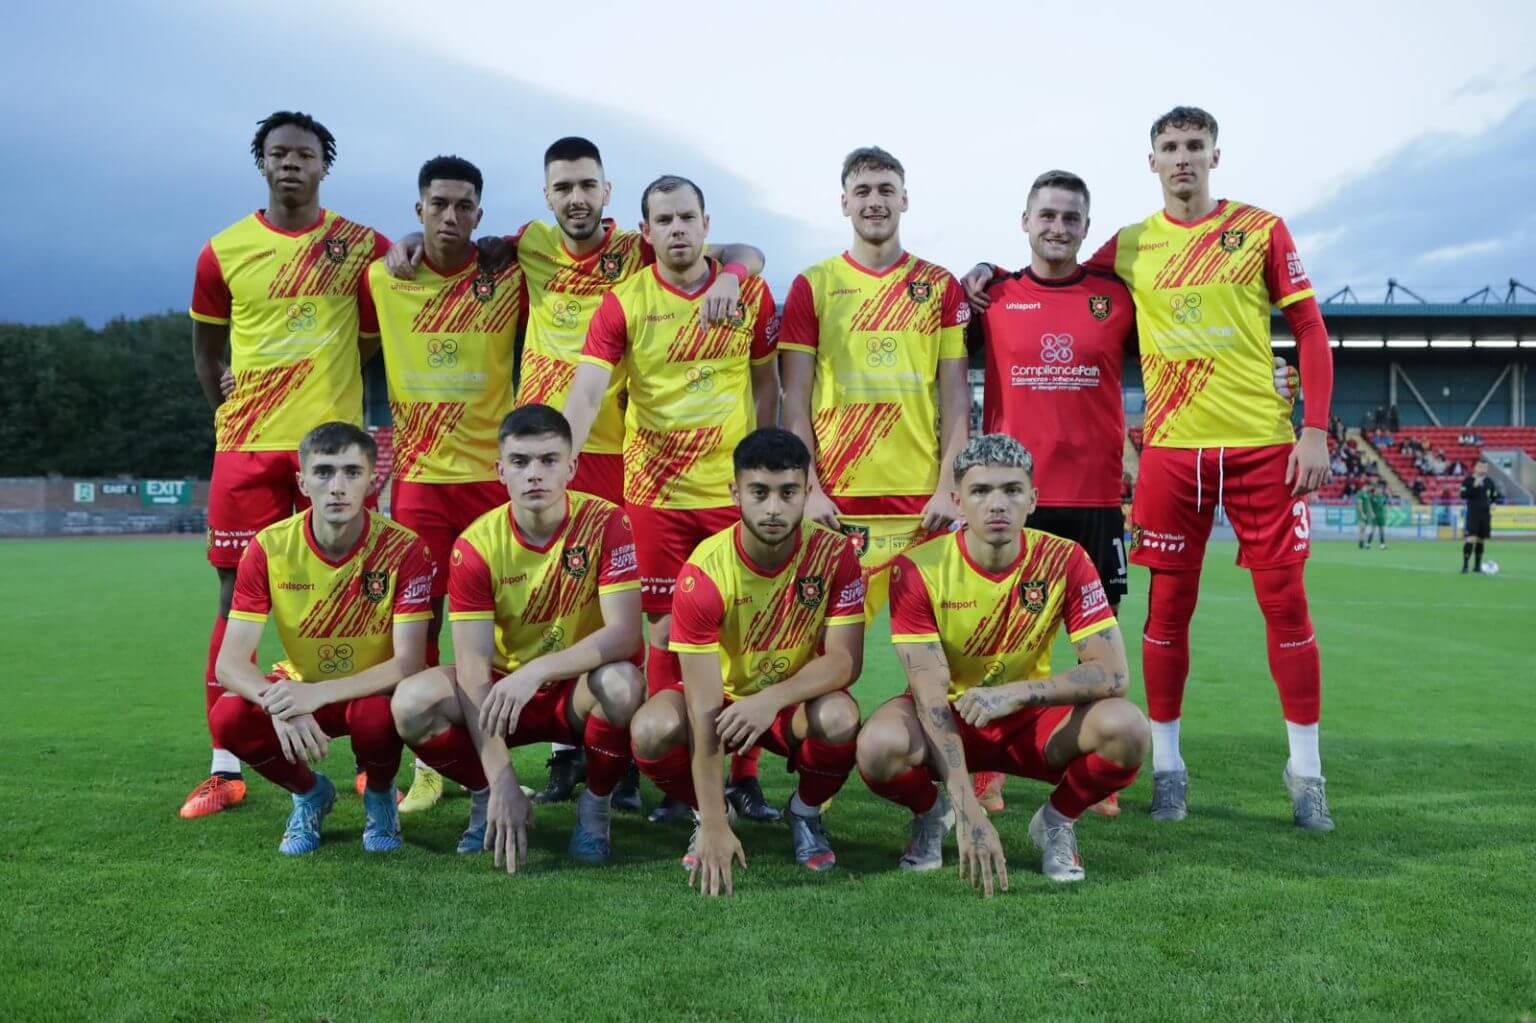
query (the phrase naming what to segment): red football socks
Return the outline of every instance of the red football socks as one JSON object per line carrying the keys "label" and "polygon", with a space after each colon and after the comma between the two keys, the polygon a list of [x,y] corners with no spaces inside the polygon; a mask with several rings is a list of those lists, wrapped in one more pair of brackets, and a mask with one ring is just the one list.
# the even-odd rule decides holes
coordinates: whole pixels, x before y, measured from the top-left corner
{"label": "red football socks", "polygon": [[691,773],[691,753],[686,745],[676,747],[656,760],[649,760],[637,757],[635,759],[641,773],[648,778],[666,795],[697,810],[697,799]]}
{"label": "red football socks", "polygon": [[856,745],[852,742],[836,744],[808,737],[796,750],[796,767],[798,775],[797,792],[802,803],[816,808],[833,797],[846,781],[854,766]]}
{"label": "red football socks", "polygon": [[[915,814],[921,815],[931,809],[937,800],[938,792],[932,772],[924,766],[918,766],[907,770],[885,781],[876,781],[861,771],[861,775],[869,789],[877,795],[907,807]],[[802,801],[811,802],[802,795]]]}
{"label": "red football socks", "polygon": [[596,797],[607,797],[627,770],[631,759],[631,736],[628,728],[616,726],[601,718],[594,712],[588,716],[584,728],[584,743],[587,765],[586,788]]}
{"label": "red football socks", "polygon": [[1066,818],[1076,820],[1091,806],[1132,784],[1138,773],[1140,767],[1123,767],[1095,753],[1089,753],[1072,761],[1068,766],[1061,781],[1050,796],[1050,805]]}
{"label": "red football socks", "polygon": [[731,757],[729,776],[730,784],[737,784],[748,779],[754,779],[759,777],[759,762],[762,751],[760,747],[755,747],[744,752],[735,754]]}
{"label": "red football socks", "polygon": [[425,764],[471,791],[478,791],[487,787],[488,782],[484,774],[480,759],[467,730],[458,726],[451,726],[443,732],[413,747],[417,757]]}
{"label": "red football socks", "polygon": [[1149,716],[1152,720],[1165,722],[1179,719],[1184,691],[1189,672],[1189,625],[1198,599],[1199,571],[1170,571],[1152,568],[1146,623],[1143,636],[1143,659],[1142,666]]}
{"label": "red football socks", "polygon": [[1299,725],[1312,725],[1319,721],[1321,681],[1320,659],[1313,627],[1309,615],[1302,563],[1252,571],[1253,585],[1265,621],[1269,667],[1278,691],[1285,721]]}

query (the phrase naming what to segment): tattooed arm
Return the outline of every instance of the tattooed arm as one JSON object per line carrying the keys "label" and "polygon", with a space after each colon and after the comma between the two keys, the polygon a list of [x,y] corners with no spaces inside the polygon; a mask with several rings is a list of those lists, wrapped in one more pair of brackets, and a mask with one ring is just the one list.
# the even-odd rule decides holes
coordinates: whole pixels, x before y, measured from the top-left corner
{"label": "tattooed arm", "polygon": [[993,894],[993,873],[1004,891],[1008,886],[1005,861],[999,837],[976,798],[966,764],[962,739],[947,697],[950,680],[949,666],[940,642],[897,644],[897,649],[915,701],[917,717],[929,748],[929,763],[940,776],[956,814],[956,832],[960,855],[960,877],[979,887],[988,898]]}
{"label": "tattooed arm", "polygon": [[1027,707],[1081,704],[1124,695],[1128,688],[1129,672],[1122,634],[1116,625],[1074,643],[1079,662],[1074,668],[1046,679],[1019,681],[1002,685],[969,689],[956,703],[955,710],[970,724],[979,726]]}

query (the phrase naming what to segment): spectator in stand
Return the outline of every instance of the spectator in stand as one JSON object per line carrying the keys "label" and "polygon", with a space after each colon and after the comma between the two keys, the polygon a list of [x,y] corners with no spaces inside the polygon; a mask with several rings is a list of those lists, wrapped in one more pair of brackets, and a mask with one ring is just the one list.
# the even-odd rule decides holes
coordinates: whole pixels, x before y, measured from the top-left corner
{"label": "spectator in stand", "polygon": [[1371,411],[1366,411],[1363,415],[1361,425],[1361,429],[1362,435],[1369,436],[1376,426],[1374,415]]}
{"label": "spectator in stand", "polygon": [[1346,433],[1344,422],[1341,417],[1336,415],[1331,418],[1329,429],[1329,434],[1341,445],[1345,443]]}
{"label": "spectator in stand", "polygon": [[1457,476],[1465,476],[1466,472],[1464,464],[1458,459],[1451,462],[1447,468],[1446,475]]}
{"label": "spectator in stand", "polygon": [[1425,484],[1422,478],[1415,478],[1408,487],[1413,495],[1415,501],[1419,503],[1423,503],[1423,496],[1425,489]]}
{"label": "spectator in stand", "polygon": [[1400,430],[1400,419],[1398,407],[1394,402],[1387,409],[1386,425],[1388,430],[1395,434]]}

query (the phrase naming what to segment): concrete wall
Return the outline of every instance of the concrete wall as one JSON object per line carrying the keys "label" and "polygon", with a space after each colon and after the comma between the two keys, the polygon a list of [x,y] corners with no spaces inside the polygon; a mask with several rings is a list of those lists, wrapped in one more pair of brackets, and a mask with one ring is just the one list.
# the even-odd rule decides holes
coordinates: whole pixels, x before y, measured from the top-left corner
{"label": "concrete wall", "polygon": [[[0,537],[24,537],[150,533],[200,533],[206,530],[207,481],[193,481],[189,505],[145,505],[140,494],[144,481],[130,479],[0,478]],[[78,483],[91,484],[92,501],[76,500]],[[128,493],[108,494],[108,488],[128,488]]]}

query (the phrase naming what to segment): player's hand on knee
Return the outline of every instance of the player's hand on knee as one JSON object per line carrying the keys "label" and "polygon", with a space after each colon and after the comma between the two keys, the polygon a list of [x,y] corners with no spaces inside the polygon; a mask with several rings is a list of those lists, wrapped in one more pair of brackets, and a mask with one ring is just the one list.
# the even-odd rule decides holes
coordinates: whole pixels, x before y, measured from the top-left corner
{"label": "player's hand on knee", "polygon": [[522,710],[531,700],[539,688],[540,679],[525,666],[496,682],[492,687],[480,710],[480,727],[485,734],[509,735],[515,730]]}
{"label": "player's hand on knee", "polygon": [[806,518],[823,526],[840,531],[841,527],[836,506],[826,494],[818,489],[814,489],[808,494],[804,513]]}
{"label": "player's hand on knee", "polygon": [[527,831],[534,826],[531,803],[509,771],[503,771],[492,784],[487,807],[487,823],[484,847],[494,853],[494,866],[499,867],[505,865],[508,874],[515,874],[518,864],[527,861]]}
{"label": "player's hand on knee", "polygon": [[729,895],[734,893],[732,870],[733,862],[738,863],[741,869],[746,869],[745,853],[740,841],[723,819],[719,824],[702,828],[697,849],[697,866],[690,872],[688,882],[691,888],[697,877],[699,894],[716,896],[722,893]]}
{"label": "player's hand on knee", "polygon": [[984,897],[990,898],[994,893],[994,878],[998,889],[1008,891],[1008,882],[1005,857],[998,832],[978,806],[975,811],[965,815],[956,828],[959,851],[959,867],[961,879],[970,882],[974,889],[980,889]]}
{"label": "player's hand on knee", "polygon": [[717,719],[717,733],[725,749],[735,752],[743,752],[752,748],[761,736],[772,727],[779,710],[766,692],[760,692],[744,699],[733,702],[723,709]]}

